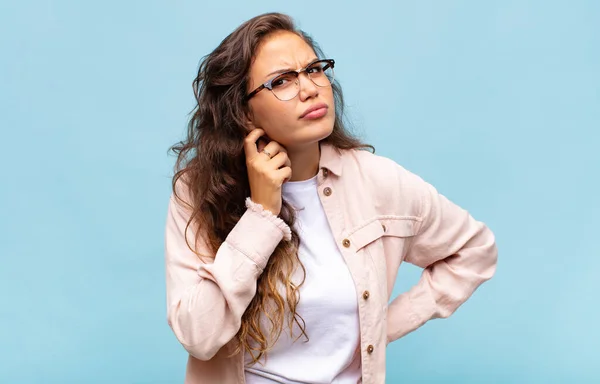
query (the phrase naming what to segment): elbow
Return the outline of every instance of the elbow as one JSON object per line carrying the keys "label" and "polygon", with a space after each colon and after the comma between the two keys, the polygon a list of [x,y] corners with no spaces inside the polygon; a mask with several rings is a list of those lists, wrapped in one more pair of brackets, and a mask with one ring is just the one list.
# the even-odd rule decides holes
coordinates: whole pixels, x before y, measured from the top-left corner
{"label": "elbow", "polygon": [[185,350],[193,357],[199,360],[208,361],[212,359],[217,353],[219,349],[213,348],[205,344],[189,345],[185,344],[180,341]]}
{"label": "elbow", "polygon": [[484,281],[490,280],[495,274],[497,269],[498,255],[498,250],[494,234],[490,230],[486,228],[486,240],[484,245],[482,248],[483,253],[482,258],[482,267],[481,276]]}
{"label": "elbow", "polygon": [[211,360],[218,352],[221,346],[216,343],[215,341],[210,338],[201,338],[196,335],[195,336],[176,330],[175,327],[171,327],[175,334],[178,341],[191,356],[199,360],[206,361]]}
{"label": "elbow", "polygon": [[226,343],[221,338],[221,333],[215,330],[211,332],[204,327],[183,322],[175,316],[169,316],[168,323],[179,342],[191,356],[199,360],[206,361],[211,360]]}
{"label": "elbow", "polygon": [[463,272],[471,276],[471,280],[477,285],[489,280],[495,275],[497,266],[498,252],[494,233],[482,222],[477,222],[477,231],[472,236],[462,249],[457,252],[458,255],[466,257],[462,265],[464,268]]}
{"label": "elbow", "polygon": [[493,233],[486,227],[483,233],[483,240],[478,247],[475,247],[471,258],[471,267],[463,271],[464,282],[471,287],[467,291],[467,296],[463,298],[465,300],[481,285],[490,280],[495,276],[497,268],[498,254],[498,250]]}

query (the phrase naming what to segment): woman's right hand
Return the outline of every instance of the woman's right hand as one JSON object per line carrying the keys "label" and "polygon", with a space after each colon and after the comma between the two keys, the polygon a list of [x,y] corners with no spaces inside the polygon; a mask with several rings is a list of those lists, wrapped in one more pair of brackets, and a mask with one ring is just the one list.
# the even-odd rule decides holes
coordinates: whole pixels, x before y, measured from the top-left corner
{"label": "woman's right hand", "polygon": [[244,144],[244,148],[252,201],[263,206],[263,208],[270,211],[275,215],[279,215],[282,204],[282,185],[291,178],[292,174],[291,163],[284,148],[279,143],[272,141],[265,145],[256,143],[266,133],[261,129],[254,129],[246,136]]}

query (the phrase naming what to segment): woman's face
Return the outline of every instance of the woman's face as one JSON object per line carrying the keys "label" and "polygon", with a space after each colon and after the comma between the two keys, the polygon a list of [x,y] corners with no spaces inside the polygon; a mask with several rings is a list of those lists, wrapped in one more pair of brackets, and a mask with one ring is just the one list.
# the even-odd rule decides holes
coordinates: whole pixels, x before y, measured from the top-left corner
{"label": "woman's face", "polygon": [[[304,71],[298,78],[300,88],[297,96],[287,101],[280,101],[269,89],[263,89],[249,100],[251,115],[250,129],[257,128],[262,128],[270,139],[278,142],[289,150],[298,149],[317,142],[329,136],[333,129],[335,118],[335,107],[332,86],[321,87],[312,82]],[[247,94],[286,70],[296,70],[305,67],[312,62],[317,59],[315,52],[300,36],[290,32],[278,32],[266,38],[260,45],[253,63],[250,69]],[[305,116],[307,109],[320,105],[325,106],[325,110],[318,110]]]}

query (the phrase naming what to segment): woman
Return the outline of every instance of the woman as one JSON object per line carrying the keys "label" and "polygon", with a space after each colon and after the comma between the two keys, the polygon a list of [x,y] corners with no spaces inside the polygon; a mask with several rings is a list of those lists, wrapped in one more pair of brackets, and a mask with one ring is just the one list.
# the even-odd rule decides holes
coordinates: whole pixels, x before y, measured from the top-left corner
{"label": "woman", "polygon": [[[194,84],[198,104],[190,122],[188,138],[174,147],[178,157],[166,228],[166,257],[168,321],[175,335],[189,353],[185,383],[385,383],[385,346],[433,318],[448,317],[495,271],[497,253],[493,234],[480,222],[436,192],[433,187],[395,163],[363,149],[371,148],[350,135],[342,125],[342,94],[333,79],[334,61],[323,56],[315,43],[283,14],[265,14],[245,22],[204,59]],[[388,304],[399,266],[403,260],[425,269],[417,285]]]}

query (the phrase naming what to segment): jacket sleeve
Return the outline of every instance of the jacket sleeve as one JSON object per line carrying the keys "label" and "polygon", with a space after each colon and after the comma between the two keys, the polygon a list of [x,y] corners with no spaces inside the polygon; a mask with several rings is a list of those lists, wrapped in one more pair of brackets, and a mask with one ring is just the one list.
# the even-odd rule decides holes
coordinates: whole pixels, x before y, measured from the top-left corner
{"label": "jacket sleeve", "polygon": [[388,343],[401,337],[418,328],[431,319],[449,317],[463,303],[467,300],[482,283],[490,279],[495,273],[497,261],[497,250],[493,233],[481,222],[475,220],[468,212],[451,202],[434,188],[419,177],[404,170],[400,178],[408,183],[420,210],[420,223],[405,255],[405,260],[424,269],[421,277],[417,284],[408,291],[395,298],[389,306],[387,319],[388,327]]}
{"label": "jacket sleeve", "polygon": [[[215,254],[211,254],[202,235],[193,252],[187,244],[194,245],[195,233],[190,227],[186,228],[191,213],[172,195],[169,203],[166,224],[165,245],[167,306],[167,315],[168,323],[179,341],[192,356],[201,360],[209,360],[226,344],[233,338],[240,328],[242,316],[256,293],[257,280],[265,267],[269,258],[282,239],[290,240],[291,229],[280,219],[248,199],[246,203],[247,209],[231,232]],[[187,243],[185,236],[187,230]]]}

